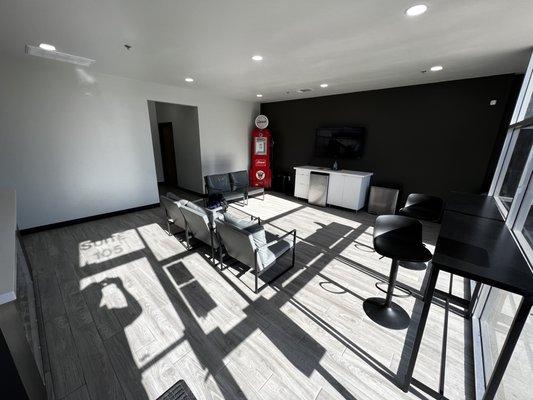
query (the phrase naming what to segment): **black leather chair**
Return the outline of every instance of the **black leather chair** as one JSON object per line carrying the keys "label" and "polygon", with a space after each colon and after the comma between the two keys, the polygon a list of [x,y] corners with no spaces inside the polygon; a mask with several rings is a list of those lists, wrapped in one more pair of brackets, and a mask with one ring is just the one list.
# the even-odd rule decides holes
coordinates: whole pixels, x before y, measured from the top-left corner
{"label": "black leather chair", "polygon": [[246,194],[244,189],[233,190],[229,174],[225,173],[226,174],[221,174],[209,175],[204,177],[205,183],[206,188],[208,195],[218,194],[222,194],[226,201],[231,202],[239,200],[245,201],[245,194]]}
{"label": "black leather chair", "polygon": [[[424,194],[412,193],[408,197],[404,207],[399,210],[398,214],[401,215],[417,219],[432,222],[439,222],[442,216],[444,205],[444,203],[442,199],[438,197]],[[407,269],[414,270],[423,270],[427,267],[425,263],[421,262],[402,262],[401,266]]]}
{"label": "black leather chair", "polygon": [[436,222],[440,221],[442,215],[444,204],[443,200],[439,197],[423,194],[413,193],[408,196],[404,207],[399,210],[399,214],[410,217],[431,222]]}
{"label": "black leather chair", "polygon": [[363,303],[364,310],[368,317],[378,324],[391,329],[406,329],[410,322],[410,318],[406,311],[392,300],[399,265],[400,261],[423,262],[429,261],[432,257],[431,253],[424,245],[422,241],[422,225],[417,219],[396,215],[383,215],[376,219],[373,238],[374,249],[379,254],[392,259],[391,267],[386,298],[368,298]]}
{"label": "black leather chair", "polygon": [[265,193],[263,187],[249,187],[249,175],[247,170],[241,170],[243,171],[230,172],[229,174],[231,185],[232,191],[238,192],[243,190],[245,194],[245,198],[246,204],[250,196],[262,195],[262,200],[264,200]]}

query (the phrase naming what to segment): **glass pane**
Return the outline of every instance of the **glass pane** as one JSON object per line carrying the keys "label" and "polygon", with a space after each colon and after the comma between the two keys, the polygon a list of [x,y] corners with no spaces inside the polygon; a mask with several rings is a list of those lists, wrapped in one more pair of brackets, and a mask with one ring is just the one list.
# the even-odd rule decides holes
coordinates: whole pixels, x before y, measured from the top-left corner
{"label": "glass pane", "polygon": [[[521,296],[516,295],[497,289],[493,289],[480,320],[484,347],[485,372],[487,379],[492,372],[496,361],[500,353],[521,300]],[[518,341],[496,396],[496,400],[510,400],[530,398],[531,389],[530,384],[533,373],[533,319],[529,317]]]}
{"label": "glass pane", "polygon": [[521,232],[531,248],[533,248],[533,209],[530,205],[530,208],[523,227]]}
{"label": "glass pane", "polygon": [[519,209],[513,228],[519,243],[524,251],[525,254],[531,263],[533,263],[533,192],[533,174],[530,170],[525,172],[529,174],[529,182],[528,187]]}
{"label": "glass pane", "polygon": [[527,107],[526,113],[524,119],[528,118],[533,116],[533,92],[532,94],[528,100],[525,100],[529,103]]}
{"label": "glass pane", "polygon": [[527,161],[533,140],[533,127],[529,126],[521,129],[518,136],[505,176],[505,177],[500,190],[498,196],[508,211],[510,207],[518,186],[525,165]]}

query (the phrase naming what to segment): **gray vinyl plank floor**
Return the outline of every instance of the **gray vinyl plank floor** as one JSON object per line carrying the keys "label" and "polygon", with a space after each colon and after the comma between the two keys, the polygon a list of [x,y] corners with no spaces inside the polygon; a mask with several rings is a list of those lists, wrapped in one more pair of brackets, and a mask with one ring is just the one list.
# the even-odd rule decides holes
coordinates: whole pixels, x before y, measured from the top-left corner
{"label": "gray vinyl plank floor", "polygon": [[[444,399],[474,399],[468,323],[450,312],[448,319],[448,335],[443,332],[445,313],[443,307],[432,305],[415,373],[416,382],[406,394],[396,386],[396,376],[410,342],[406,330],[396,331],[382,328],[366,317],[361,304],[368,297],[385,295],[374,286],[389,276],[390,260],[381,257],[372,250],[373,215],[338,209],[314,207],[288,196],[268,192],[264,200],[250,199],[248,206],[232,206],[229,212],[243,216],[250,214],[261,217],[267,230],[276,236],[297,228],[296,265],[257,294],[252,293],[253,276],[236,263],[222,272],[210,264],[208,247],[199,245],[189,252],[184,248],[181,235],[167,236],[162,208],[156,208],[27,235],[23,239],[38,288],[42,308],[48,365],[45,370],[51,396],[60,399],[155,399],[179,379],[184,379],[198,399],[425,399],[438,398],[443,338],[447,340],[448,355],[445,365]],[[425,272],[400,269],[399,280],[416,291],[422,288]],[[438,234],[438,224],[424,224],[424,241],[432,250]],[[402,296],[394,300],[416,318],[416,298]],[[465,281],[454,276],[454,294],[464,296]],[[441,273],[437,287],[447,292],[450,276]],[[290,266],[290,256],[280,261],[280,269]]]}

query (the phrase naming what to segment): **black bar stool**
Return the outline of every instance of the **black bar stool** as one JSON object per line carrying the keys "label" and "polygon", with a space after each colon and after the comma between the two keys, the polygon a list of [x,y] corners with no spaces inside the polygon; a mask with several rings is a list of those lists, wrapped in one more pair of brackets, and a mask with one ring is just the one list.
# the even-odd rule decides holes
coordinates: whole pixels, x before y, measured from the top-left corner
{"label": "black bar stool", "polygon": [[[430,222],[439,222],[442,216],[444,204],[443,200],[439,197],[423,194],[413,193],[408,196],[404,207],[399,210],[398,214],[409,217]],[[423,262],[412,262],[404,261],[399,264],[404,268],[412,270],[424,270],[428,266]]]}
{"label": "black bar stool", "polygon": [[402,307],[392,301],[393,294],[397,276],[399,261],[423,262],[428,261],[432,258],[432,254],[424,245],[422,241],[422,225],[417,219],[396,215],[383,215],[376,219],[373,238],[374,249],[379,254],[392,259],[391,268],[386,298],[368,298],[363,303],[364,310],[368,317],[378,324],[390,329],[406,329],[410,322],[410,317]]}

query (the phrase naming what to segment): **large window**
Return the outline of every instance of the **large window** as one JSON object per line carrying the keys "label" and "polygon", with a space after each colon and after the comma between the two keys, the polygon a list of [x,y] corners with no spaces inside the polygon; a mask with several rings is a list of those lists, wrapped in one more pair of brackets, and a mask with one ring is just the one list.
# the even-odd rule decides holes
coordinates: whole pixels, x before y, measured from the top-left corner
{"label": "large window", "polygon": [[[532,55],[518,99],[489,194],[494,197],[507,225],[514,235],[530,265],[533,265],[533,180],[532,176],[533,164],[533,152],[532,148],[533,138],[533,55]],[[482,382],[488,378],[501,351],[511,323],[516,313],[521,297],[505,291],[484,286],[480,293],[473,319],[476,378]],[[496,396],[497,400],[508,400],[530,397],[529,377],[533,375],[533,355],[531,345],[533,341],[533,320],[530,316],[523,331]],[[484,385],[477,384],[478,389]]]}

